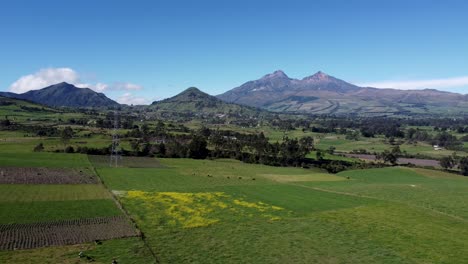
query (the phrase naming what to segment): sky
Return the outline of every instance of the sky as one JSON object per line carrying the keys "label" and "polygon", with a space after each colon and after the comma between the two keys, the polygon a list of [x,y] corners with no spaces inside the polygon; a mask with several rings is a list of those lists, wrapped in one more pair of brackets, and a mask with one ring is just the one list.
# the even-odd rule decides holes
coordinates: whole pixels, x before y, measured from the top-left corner
{"label": "sky", "polygon": [[42,88],[51,84],[66,81],[81,87],[89,87],[123,103],[143,104],[172,96],[193,85],[213,96],[277,70],[282,70],[292,78],[302,78],[320,71],[355,84],[382,88],[415,89],[431,88],[468,94],[468,1],[443,0],[372,0],[282,1],[242,0],[228,1],[188,0],[152,1],[82,0],[78,1],[17,0],[1,2],[0,7],[0,90],[18,92]]}

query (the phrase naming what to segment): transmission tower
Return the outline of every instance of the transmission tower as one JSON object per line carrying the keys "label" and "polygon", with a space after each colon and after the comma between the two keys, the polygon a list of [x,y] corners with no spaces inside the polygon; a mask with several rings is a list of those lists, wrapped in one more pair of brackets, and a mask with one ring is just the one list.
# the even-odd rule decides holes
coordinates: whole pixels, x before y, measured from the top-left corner
{"label": "transmission tower", "polygon": [[120,154],[121,150],[120,146],[120,142],[118,133],[119,125],[119,117],[118,112],[116,109],[114,112],[114,125],[112,133],[112,146],[110,160],[110,167],[118,167],[119,163],[120,162],[122,158]]}

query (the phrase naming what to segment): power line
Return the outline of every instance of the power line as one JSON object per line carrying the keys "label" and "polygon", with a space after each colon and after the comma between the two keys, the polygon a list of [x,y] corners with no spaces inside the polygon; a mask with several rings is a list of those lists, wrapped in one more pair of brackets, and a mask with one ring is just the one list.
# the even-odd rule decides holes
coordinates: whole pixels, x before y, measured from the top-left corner
{"label": "power line", "polygon": [[121,160],[122,159],[121,154],[120,141],[118,133],[119,125],[119,115],[117,110],[115,110],[114,113],[114,127],[112,133],[112,146],[110,160],[110,167],[118,167]]}

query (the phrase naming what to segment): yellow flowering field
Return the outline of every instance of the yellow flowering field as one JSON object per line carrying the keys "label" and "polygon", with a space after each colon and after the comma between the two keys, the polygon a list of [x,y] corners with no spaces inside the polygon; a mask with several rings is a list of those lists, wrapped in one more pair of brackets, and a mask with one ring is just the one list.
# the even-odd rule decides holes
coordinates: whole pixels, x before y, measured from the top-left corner
{"label": "yellow flowering field", "polygon": [[281,215],[288,213],[283,208],[267,204],[260,201],[256,202],[248,201],[241,197],[233,197],[222,192],[203,192],[193,193],[171,192],[157,192],[129,191],[121,197],[129,204],[141,210],[145,211],[145,220],[153,225],[161,227],[173,227],[192,228],[208,226],[227,219],[237,219],[258,217],[257,218],[273,221],[281,219]]}

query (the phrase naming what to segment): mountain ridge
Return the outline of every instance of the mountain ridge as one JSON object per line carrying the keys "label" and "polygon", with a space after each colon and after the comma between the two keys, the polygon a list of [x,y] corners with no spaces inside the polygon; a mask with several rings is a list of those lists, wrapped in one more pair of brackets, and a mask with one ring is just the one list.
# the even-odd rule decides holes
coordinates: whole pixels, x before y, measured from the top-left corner
{"label": "mountain ridge", "polygon": [[288,112],[318,114],[347,114],[351,113],[362,114],[414,114],[419,113],[426,114],[444,112],[468,112],[468,95],[465,95],[432,89],[412,90],[402,90],[386,88],[361,87],[339,79],[320,71],[310,76],[299,79],[289,78],[281,69],[266,75],[259,79],[247,82],[222,94],[216,96],[227,102],[234,102],[278,112]]}
{"label": "mountain ridge", "polygon": [[106,96],[105,94],[96,92],[88,88],[79,88],[71,84],[65,82],[61,82],[38,90],[33,90],[20,94],[9,92],[0,92],[0,96],[25,100],[53,107],[111,107],[118,106],[119,104]]}

